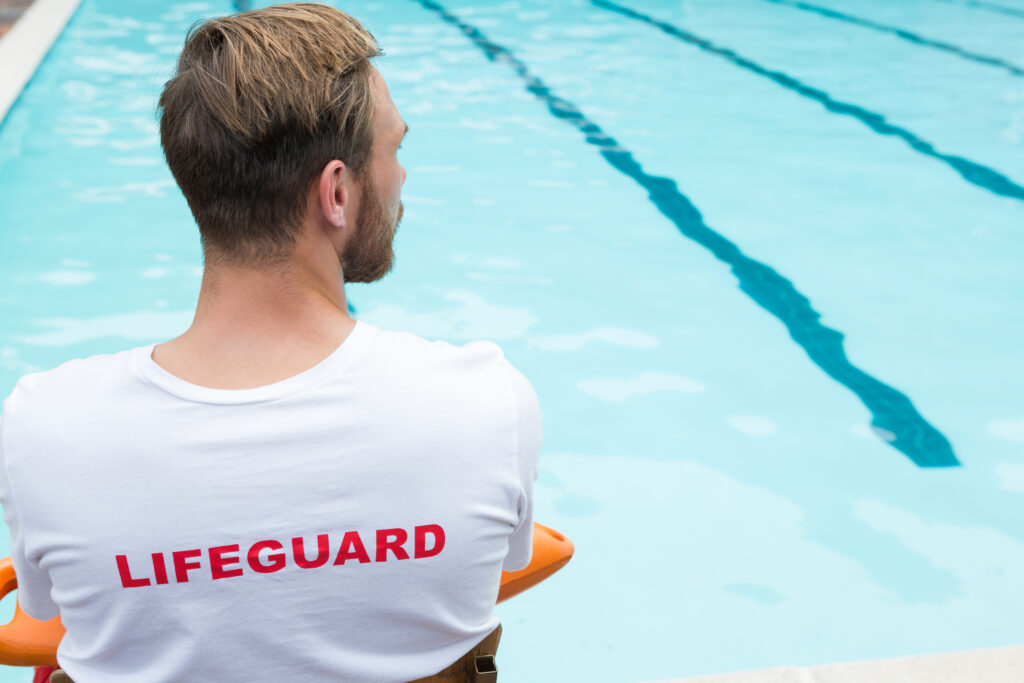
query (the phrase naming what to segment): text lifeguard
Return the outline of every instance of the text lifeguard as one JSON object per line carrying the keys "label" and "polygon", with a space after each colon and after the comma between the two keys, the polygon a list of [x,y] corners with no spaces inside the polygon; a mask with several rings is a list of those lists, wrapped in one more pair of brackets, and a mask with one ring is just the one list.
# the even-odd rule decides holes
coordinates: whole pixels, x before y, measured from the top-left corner
{"label": "text lifeguard", "polygon": [[[129,564],[128,555],[115,555],[115,563],[123,588],[130,588],[177,583],[189,583],[191,571],[193,579],[199,575],[194,572],[208,572],[213,580],[242,576],[247,571],[259,574],[274,573],[285,568],[290,561],[301,569],[313,569],[325,566],[333,559],[332,566],[343,565],[347,562],[367,563],[394,560],[422,559],[436,556],[444,550],[445,531],[439,524],[427,524],[413,527],[411,548],[407,548],[409,533],[401,527],[375,530],[372,558],[358,531],[345,531],[336,546],[330,533],[321,533],[307,546],[307,536],[293,537],[287,544],[272,539],[256,541],[243,553],[241,544],[237,544],[151,553],[149,562],[136,563],[134,570]],[[150,565],[144,569],[140,569],[139,564]]]}

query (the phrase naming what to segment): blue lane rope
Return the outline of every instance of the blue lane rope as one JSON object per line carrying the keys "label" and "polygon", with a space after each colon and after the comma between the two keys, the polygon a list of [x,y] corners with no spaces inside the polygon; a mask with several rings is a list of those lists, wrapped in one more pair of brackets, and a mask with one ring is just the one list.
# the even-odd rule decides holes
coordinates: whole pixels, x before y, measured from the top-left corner
{"label": "blue lane rope", "polygon": [[949,43],[928,38],[901,28],[866,19],[828,8],[796,0],[765,0],[774,4],[787,6],[895,36],[914,44],[943,51],[974,62],[1002,69],[1017,77],[1024,77],[1024,69],[1004,60],[974,52]]}
{"label": "blue lane rope", "polygon": [[1014,8],[990,2],[986,2],[982,0],[942,0],[948,4],[961,5],[986,10],[992,12],[1024,19],[1024,10]]}
{"label": "blue lane rope", "polygon": [[480,49],[490,61],[509,67],[524,81],[526,90],[543,102],[553,116],[577,128],[611,165],[646,189],[652,202],[662,214],[674,223],[682,234],[707,249],[717,258],[730,266],[743,292],[784,324],[792,338],[825,373],[854,393],[872,414],[871,424],[892,434],[894,438],[889,443],[921,467],[951,467],[960,465],[948,440],[919,413],[906,395],[853,365],[846,356],[843,346],[843,334],[822,324],[809,299],[798,291],[791,282],[769,266],[744,255],[735,244],[706,225],[700,212],[670,178],[649,175],[627,150],[589,119],[572,103],[553,94],[550,88],[508,49],[491,41],[477,28],[464,22],[433,0],[414,0],[458,29]]}
{"label": "blue lane rope", "polygon": [[933,145],[906,129],[888,122],[882,115],[853,104],[836,100],[824,91],[811,87],[784,73],[767,69],[727,48],[720,47],[710,41],[672,25],[608,0],[591,0],[593,5],[645,23],[669,35],[709,53],[717,55],[742,68],[769,79],[783,87],[822,104],[828,111],[857,119],[879,134],[896,137],[904,141],[915,151],[943,162],[972,184],[1001,196],[1024,200],[1024,188],[995,170],[962,157],[939,152]]}

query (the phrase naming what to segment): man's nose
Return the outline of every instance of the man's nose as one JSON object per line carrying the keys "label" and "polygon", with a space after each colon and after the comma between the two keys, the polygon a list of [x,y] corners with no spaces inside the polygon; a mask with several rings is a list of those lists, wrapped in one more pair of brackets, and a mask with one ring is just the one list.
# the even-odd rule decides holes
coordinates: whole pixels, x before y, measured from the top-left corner
{"label": "man's nose", "polygon": [[402,184],[403,186],[407,175],[404,166],[402,166]]}

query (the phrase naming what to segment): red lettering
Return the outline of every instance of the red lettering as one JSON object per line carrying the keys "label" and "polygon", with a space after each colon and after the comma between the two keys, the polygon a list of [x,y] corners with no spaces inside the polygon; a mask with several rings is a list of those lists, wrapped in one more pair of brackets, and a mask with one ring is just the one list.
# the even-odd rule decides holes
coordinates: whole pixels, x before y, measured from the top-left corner
{"label": "red lettering", "polygon": [[[443,529],[440,525],[432,524],[415,527],[415,545],[414,556],[417,558],[423,558],[435,556],[443,550],[445,542],[445,533]],[[426,547],[426,538],[427,534],[433,535],[434,541],[434,545],[429,551]]]}
{"label": "red lettering", "polygon": [[124,588],[147,586],[151,584],[150,579],[146,578],[134,579],[131,575],[126,555],[117,555],[115,558],[121,581]]}
{"label": "red lettering", "polygon": [[376,562],[386,562],[387,550],[391,549],[397,559],[400,560],[410,559],[408,554],[401,546],[407,541],[407,533],[404,529],[398,528],[392,529],[384,529],[376,531]]}
{"label": "red lettering", "polygon": [[296,563],[299,567],[307,569],[316,568],[325,565],[329,559],[329,538],[328,534],[321,534],[317,536],[317,549],[318,553],[316,559],[311,561],[306,558],[304,552],[304,541],[302,537],[292,538],[293,554]]}
{"label": "red lettering", "polygon": [[281,570],[286,564],[286,555],[282,552],[276,552],[268,554],[265,559],[269,561],[269,564],[264,564],[260,559],[259,555],[262,550],[267,549],[277,551],[283,550],[283,545],[275,540],[264,540],[256,543],[251,546],[248,552],[247,557],[249,566],[255,571],[259,573],[271,573]]}
{"label": "red lettering", "polygon": [[201,557],[202,553],[201,549],[191,549],[193,550],[174,551],[172,554],[172,559],[175,570],[176,579],[178,583],[183,583],[188,582],[188,571],[191,569],[197,569],[201,567],[201,562],[187,562],[191,558],[196,558]]}
{"label": "red lettering", "polygon": [[243,569],[239,567],[235,569],[225,570],[225,566],[235,564],[240,564],[240,558],[236,556],[234,557],[224,557],[225,553],[239,553],[239,544],[234,544],[225,546],[213,547],[208,550],[211,564],[211,575],[214,580],[239,576],[243,574]]}
{"label": "red lettering", "polygon": [[[200,549],[177,550],[170,553],[176,583],[189,583],[189,572],[202,568],[202,555],[208,551],[211,576],[214,580],[241,576],[245,573],[239,543]],[[244,557],[252,571],[265,574],[279,571],[287,566],[286,546],[275,540],[262,540],[251,545]],[[169,584],[169,569],[165,552],[155,552],[151,554],[153,573],[151,577],[132,577],[127,555],[115,555],[115,561],[122,585],[126,588]],[[376,550],[373,562],[387,562],[389,550],[396,560],[409,560],[411,554],[405,547],[410,535],[403,527],[376,530]],[[437,524],[414,526],[413,556],[418,559],[438,556],[446,545],[445,528]],[[317,553],[313,559],[306,556],[306,537],[300,536],[291,539],[293,557],[296,565],[304,569],[314,569],[326,565],[330,558],[330,534],[316,534]],[[353,560],[361,564],[371,562],[371,557],[358,531],[353,530],[344,533],[333,564],[339,567]]]}
{"label": "red lettering", "polygon": [[164,555],[163,553],[154,553],[151,555],[156,579],[156,584],[163,585],[168,583],[168,578]]}
{"label": "red lettering", "polygon": [[357,559],[361,563],[371,562],[371,560],[357,531],[350,531],[345,533],[337,556],[334,565],[344,565],[345,561],[352,559]]}

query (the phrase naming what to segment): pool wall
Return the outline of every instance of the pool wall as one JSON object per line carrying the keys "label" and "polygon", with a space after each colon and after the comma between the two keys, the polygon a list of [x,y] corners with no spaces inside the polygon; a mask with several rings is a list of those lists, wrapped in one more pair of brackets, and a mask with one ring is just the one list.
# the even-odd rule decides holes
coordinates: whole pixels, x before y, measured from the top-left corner
{"label": "pool wall", "polygon": [[923,656],[875,660],[811,667],[783,667],[757,671],[679,679],[676,683],[976,683],[983,680],[987,683],[1018,683],[1024,670],[1024,646],[1016,646]]}
{"label": "pool wall", "polygon": [[0,40],[0,123],[2,121],[79,5],[80,0],[36,0]]}

